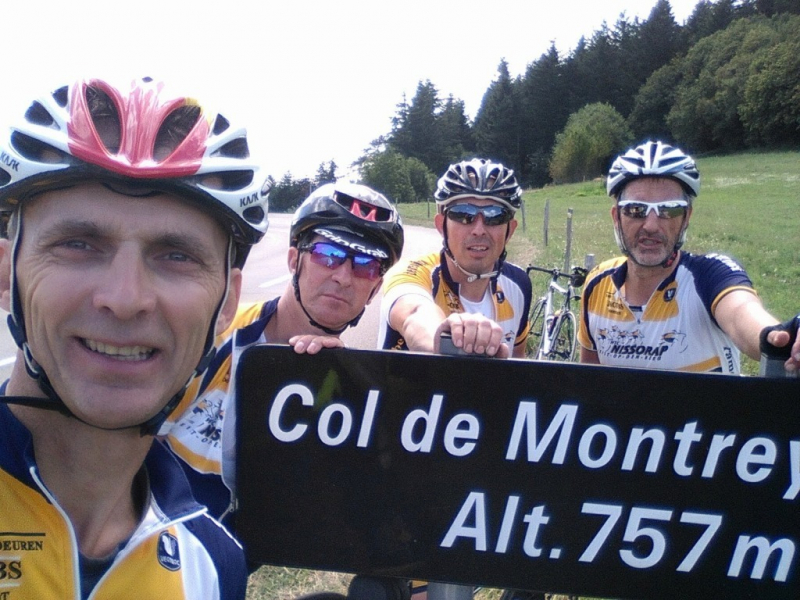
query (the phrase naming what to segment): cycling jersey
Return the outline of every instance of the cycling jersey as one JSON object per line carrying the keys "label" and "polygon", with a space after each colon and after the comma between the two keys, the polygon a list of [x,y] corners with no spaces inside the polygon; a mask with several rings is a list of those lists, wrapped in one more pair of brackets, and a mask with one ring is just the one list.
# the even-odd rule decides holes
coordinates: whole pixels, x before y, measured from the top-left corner
{"label": "cycling jersey", "polygon": [[482,309],[464,310],[471,304],[461,297],[458,284],[453,281],[446,266],[444,251],[409,260],[401,261],[388,272],[385,278],[381,308],[378,349],[408,350],[407,345],[399,332],[393,329],[389,323],[389,314],[392,306],[397,299],[406,294],[420,295],[432,299],[448,315],[455,313],[476,311],[493,320],[503,328],[503,339],[512,353],[515,346],[526,342],[529,328],[527,316],[529,311],[532,292],[530,280],[524,270],[508,262],[503,262],[499,275],[492,279],[485,296]]}
{"label": "cycling jersey", "polygon": [[200,503],[208,507],[210,514],[232,527],[231,515],[235,473],[235,413],[233,401],[234,396],[235,366],[242,351],[255,343],[267,343],[263,331],[277,309],[278,297],[269,302],[241,305],[229,329],[216,338],[217,353],[205,372],[193,380],[178,407],[170,417],[168,432],[165,439],[170,449],[179,457],[195,496]]}
{"label": "cycling jersey", "polygon": [[119,598],[193,600],[244,600],[246,591],[247,572],[241,547],[220,524],[208,516],[207,511],[194,500],[177,460],[156,440],[144,463],[149,489],[143,518],[130,539],[124,544],[93,590],[81,590],[83,572],[74,530],[63,509],[42,482],[35,459],[31,434],[5,404],[0,404],[0,598],[11,600],[77,599],[110,600]]}
{"label": "cycling jersey", "polygon": [[645,306],[635,307],[628,304],[621,292],[627,273],[627,260],[621,257],[607,261],[594,268],[587,278],[584,289],[578,339],[585,348],[596,351],[601,364],[607,365],[703,372],[740,373],[740,354],[730,338],[719,327],[714,317],[717,304],[727,294],[735,290],[746,290],[755,294],[751,282],[743,268],[727,256],[712,254],[700,256],[682,252],[677,267],[657,288]]}

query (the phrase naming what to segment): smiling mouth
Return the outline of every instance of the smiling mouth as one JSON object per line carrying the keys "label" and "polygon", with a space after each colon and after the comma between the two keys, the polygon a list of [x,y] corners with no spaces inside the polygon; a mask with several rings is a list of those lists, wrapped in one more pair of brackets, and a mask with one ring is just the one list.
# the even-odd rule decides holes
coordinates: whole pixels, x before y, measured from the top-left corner
{"label": "smiling mouth", "polygon": [[155,349],[142,346],[115,346],[86,339],[82,339],[83,344],[87,349],[107,357],[125,361],[143,361],[148,359],[155,353]]}

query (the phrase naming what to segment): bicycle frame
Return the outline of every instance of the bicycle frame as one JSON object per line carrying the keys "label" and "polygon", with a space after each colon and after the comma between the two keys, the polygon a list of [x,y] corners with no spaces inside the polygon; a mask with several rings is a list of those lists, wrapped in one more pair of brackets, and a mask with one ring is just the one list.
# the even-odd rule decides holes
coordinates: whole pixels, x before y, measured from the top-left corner
{"label": "bicycle frame", "polygon": [[[573,267],[571,273],[562,273],[558,268],[548,269],[529,265],[526,272],[536,271],[550,274],[550,279],[546,292],[533,306],[529,318],[530,326],[528,350],[528,357],[539,360],[550,360],[573,361],[575,352],[576,342],[577,317],[572,310],[572,301],[579,298],[575,290],[582,285],[587,271],[579,267]],[[559,278],[565,278],[569,281],[565,287],[558,283]]]}

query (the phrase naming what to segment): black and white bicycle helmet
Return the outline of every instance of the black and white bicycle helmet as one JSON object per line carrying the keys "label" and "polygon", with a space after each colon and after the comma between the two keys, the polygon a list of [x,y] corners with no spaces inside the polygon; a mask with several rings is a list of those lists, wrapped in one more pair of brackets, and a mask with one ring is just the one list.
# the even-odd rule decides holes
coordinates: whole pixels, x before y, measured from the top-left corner
{"label": "black and white bicycle helmet", "polygon": [[[0,211],[12,212],[38,193],[86,181],[98,181],[125,193],[150,195],[154,192],[170,193],[193,203],[219,221],[231,237],[231,266],[243,266],[251,246],[261,239],[268,228],[268,184],[257,163],[250,159],[245,129],[233,127],[224,116],[199,104],[194,98],[173,93],[165,84],[146,78],[118,85],[102,79],[86,79],[62,87],[33,101],[23,116],[0,139]],[[37,381],[48,399],[38,405],[71,414],[32,355],[28,344],[19,292],[13,276],[9,327],[24,355],[29,375]],[[171,399],[161,412],[141,425],[142,433],[155,433],[180,400],[181,392]],[[196,369],[199,374],[213,355],[215,317],[207,334],[204,357]],[[20,213],[12,257],[22,235],[24,220]]]}
{"label": "black and white bicycle helmet", "polygon": [[[401,217],[392,203],[382,194],[364,185],[345,182],[324,184],[309,195],[295,212],[290,229],[290,246],[299,247],[308,238],[319,235],[335,243],[346,247],[356,252],[373,256],[381,260],[383,274],[399,260],[403,249],[404,237]],[[343,326],[335,329],[324,326],[312,317],[303,304],[299,283],[300,264],[292,277],[295,296],[311,325],[331,335],[338,335],[348,328],[356,326],[365,310]]]}
{"label": "black and white bicycle helmet", "polygon": [[649,141],[641,145],[631,149],[616,158],[609,171],[607,179],[607,192],[609,196],[618,197],[625,185],[631,181],[643,177],[668,177],[678,181],[689,196],[697,197],[700,187],[700,175],[694,160],[677,148],[659,141]]}
{"label": "black and white bicycle helmet", "polygon": [[522,192],[513,171],[500,163],[485,159],[476,158],[471,160],[458,162],[450,165],[443,176],[439,179],[434,196],[437,204],[441,209],[460,199],[474,197],[491,199],[500,203],[514,211],[520,209]]}
{"label": "black and white bicycle helmet", "polygon": [[[392,203],[382,194],[364,185],[346,182],[325,184],[312,192],[295,212],[290,229],[290,244],[296,247],[306,233],[318,230],[346,234],[336,242],[357,251],[376,256],[384,262],[384,268],[388,270],[401,256],[404,242],[404,234],[400,215]],[[330,233],[321,233],[326,237],[330,237]]]}

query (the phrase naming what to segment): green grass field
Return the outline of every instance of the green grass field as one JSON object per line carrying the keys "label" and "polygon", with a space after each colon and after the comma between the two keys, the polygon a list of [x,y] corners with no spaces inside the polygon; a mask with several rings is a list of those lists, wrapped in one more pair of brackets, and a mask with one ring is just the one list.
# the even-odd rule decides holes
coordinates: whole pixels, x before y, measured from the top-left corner
{"label": "green grass field", "polygon": [[[701,191],[696,203],[685,248],[695,253],[718,252],[732,256],[745,267],[769,311],[783,321],[800,311],[800,152],[775,153],[750,153],[721,157],[697,158],[702,177]],[[610,220],[611,201],[606,195],[603,181],[596,181],[527,191],[524,195],[524,230],[521,222],[510,247],[510,260],[522,266],[532,263],[542,266],[564,265],[568,208],[573,210],[571,264],[583,265],[585,254],[594,254],[596,262],[618,255]],[[251,577],[248,593],[248,600],[289,600],[312,590],[345,592],[350,576],[338,574],[271,567],[263,567]],[[405,223],[417,225],[431,225],[435,206],[423,204],[400,205]],[[548,200],[549,204],[548,245],[544,245],[543,224],[544,206]],[[750,374],[757,374],[758,364],[743,356],[743,371]],[[485,600],[494,600],[500,596],[498,590],[483,590],[479,597]],[[547,277],[542,274],[536,281],[535,293],[544,289]]]}

